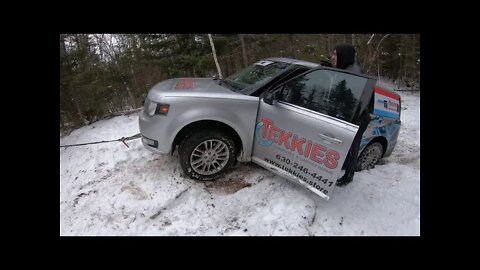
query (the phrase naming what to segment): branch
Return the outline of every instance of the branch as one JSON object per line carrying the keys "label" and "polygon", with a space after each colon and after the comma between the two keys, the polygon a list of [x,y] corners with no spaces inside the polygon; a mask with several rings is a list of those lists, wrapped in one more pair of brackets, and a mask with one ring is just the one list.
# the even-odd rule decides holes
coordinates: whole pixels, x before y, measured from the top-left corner
{"label": "branch", "polygon": [[372,34],[372,35],[366,44],[369,45],[371,41],[375,34]]}

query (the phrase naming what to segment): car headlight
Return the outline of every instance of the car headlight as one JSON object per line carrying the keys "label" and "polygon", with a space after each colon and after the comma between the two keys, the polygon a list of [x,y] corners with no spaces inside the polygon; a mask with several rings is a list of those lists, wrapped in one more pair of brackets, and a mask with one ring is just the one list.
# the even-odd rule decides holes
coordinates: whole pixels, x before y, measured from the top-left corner
{"label": "car headlight", "polygon": [[151,102],[148,102],[147,113],[149,116],[153,116],[155,113],[155,111],[157,107],[157,103],[153,102],[149,101]]}
{"label": "car headlight", "polygon": [[169,110],[169,104],[158,103],[150,101],[147,106],[147,114],[150,116],[154,116],[155,114],[160,115],[167,115]]}

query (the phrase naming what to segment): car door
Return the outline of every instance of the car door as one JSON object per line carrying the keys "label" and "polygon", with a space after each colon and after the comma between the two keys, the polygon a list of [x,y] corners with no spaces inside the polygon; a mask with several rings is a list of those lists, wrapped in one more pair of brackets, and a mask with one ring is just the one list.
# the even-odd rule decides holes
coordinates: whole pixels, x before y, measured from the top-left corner
{"label": "car door", "polygon": [[337,180],[340,176],[342,166],[358,129],[359,112],[367,107],[370,98],[376,81],[371,77],[351,73],[336,69],[321,67],[295,77],[269,92],[265,97],[260,100],[255,131],[252,155],[252,161],[282,176],[299,183],[308,189],[328,200]]}

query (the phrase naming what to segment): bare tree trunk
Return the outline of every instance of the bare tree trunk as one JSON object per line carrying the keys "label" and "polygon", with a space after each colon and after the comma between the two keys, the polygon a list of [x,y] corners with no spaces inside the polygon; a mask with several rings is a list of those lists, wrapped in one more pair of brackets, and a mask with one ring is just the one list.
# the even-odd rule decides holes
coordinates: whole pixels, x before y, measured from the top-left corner
{"label": "bare tree trunk", "polygon": [[333,34],[329,34],[327,35],[328,43],[328,49],[329,53],[333,52],[334,48],[335,44],[334,46],[333,39]]}
{"label": "bare tree trunk", "polygon": [[[409,65],[405,64],[404,67],[404,77],[408,79],[406,80],[409,80],[409,77],[407,77],[407,66]],[[408,61],[408,54],[406,50],[405,55],[405,63],[409,62]]]}
{"label": "bare tree trunk", "polygon": [[416,38],[414,33],[413,36],[413,45],[412,64],[412,68],[411,72],[413,79],[414,80],[416,81],[416,49]]}
{"label": "bare tree trunk", "polygon": [[356,50],[355,57],[355,62],[358,63],[358,49],[356,48],[355,39],[355,34],[351,34],[352,44],[352,45],[355,49]]}
{"label": "bare tree trunk", "polygon": [[295,46],[293,34],[289,34],[288,36],[290,51],[293,58],[296,58],[296,55]]}
{"label": "bare tree trunk", "polygon": [[378,79],[380,79],[380,64],[378,60],[377,62],[377,69]]}
{"label": "bare tree trunk", "polygon": [[382,37],[382,38],[377,45],[376,50],[375,50],[372,58],[370,59],[372,59],[371,66],[373,66],[373,62],[376,61],[378,62],[378,51],[381,44],[386,37],[390,35],[391,34],[386,34],[386,35]]}
{"label": "bare tree trunk", "polygon": [[331,53],[330,48],[330,44],[328,34],[325,34],[324,40],[325,42],[325,48],[328,53]]}
{"label": "bare tree trunk", "polygon": [[327,54],[329,58],[331,53],[329,45],[328,34],[323,34],[322,37],[323,42],[325,50],[327,53]]}
{"label": "bare tree trunk", "polygon": [[247,67],[248,66],[248,62],[246,50],[244,39],[244,35],[242,34],[239,35],[239,36],[241,44],[243,57],[244,67]]}
{"label": "bare tree trunk", "polygon": [[367,44],[368,50],[368,58],[365,58],[365,66],[368,66],[367,71],[368,74],[371,68],[371,64],[373,60],[372,59],[372,50],[370,45],[372,40],[375,35],[376,34],[372,34],[366,44]]}
{"label": "bare tree trunk", "polygon": [[224,72],[225,76],[229,76],[227,75],[231,74],[231,61],[232,63],[231,58],[229,54],[226,58],[226,65],[225,65],[226,67]]}
{"label": "bare tree trunk", "polygon": [[65,40],[65,36],[61,34],[60,37],[61,42],[59,43],[61,43],[60,52],[62,56],[66,54],[66,47]]}
{"label": "bare tree trunk", "polygon": [[368,46],[371,42],[371,41],[375,35],[376,34],[372,34],[367,43]]}
{"label": "bare tree trunk", "polygon": [[402,44],[401,49],[402,51],[405,50],[405,56],[404,67],[403,78],[407,81],[408,81],[407,74],[408,58],[408,52],[406,48],[406,44],[405,36],[402,36]]}
{"label": "bare tree trunk", "polygon": [[82,111],[77,100],[72,98],[72,100],[74,103],[77,110],[77,112],[80,118],[81,122],[83,122],[84,118],[83,112]]}
{"label": "bare tree trunk", "polygon": [[217,70],[219,74],[219,78],[222,79],[223,79],[223,78],[220,67],[218,62],[216,53],[214,44],[212,38],[211,34],[208,34],[208,35],[212,49],[212,52],[214,57],[215,65],[216,63]]}
{"label": "bare tree trunk", "polygon": [[102,60],[102,63],[105,59],[104,54],[105,56],[104,50],[103,39],[104,34],[96,34],[94,35],[98,45],[99,49],[99,56],[101,62]]}
{"label": "bare tree trunk", "polygon": [[401,81],[402,79],[402,75],[401,77],[402,66],[403,68],[402,64],[403,54],[402,56],[400,52],[400,66],[398,72],[398,76]]}
{"label": "bare tree trunk", "polygon": [[138,88],[138,83],[135,72],[134,71],[133,66],[131,61],[130,66],[130,72],[131,72],[134,84],[134,87],[137,88]]}
{"label": "bare tree trunk", "polygon": [[130,105],[131,103],[132,108],[135,108],[133,109],[137,108],[137,105],[134,97],[131,92],[129,87],[127,85],[126,88],[130,101]]}

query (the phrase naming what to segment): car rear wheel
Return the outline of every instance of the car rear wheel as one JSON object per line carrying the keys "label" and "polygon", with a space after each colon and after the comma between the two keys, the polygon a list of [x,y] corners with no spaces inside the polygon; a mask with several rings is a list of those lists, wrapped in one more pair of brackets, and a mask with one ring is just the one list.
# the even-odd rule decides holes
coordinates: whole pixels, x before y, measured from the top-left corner
{"label": "car rear wheel", "polygon": [[357,171],[374,168],[374,167],[378,162],[381,158],[383,154],[383,145],[379,142],[375,142],[371,144],[370,144],[363,150],[358,159],[357,167]]}
{"label": "car rear wheel", "polygon": [[231,168],[236,157],[236,147],[234,141],[227,135],[218,131],[202,131],[190,135],[181,142],[179,149],[179,154],[182,168],[185,174],[193,179],[206,181],[209,180],[213,180],[221,176]]}

